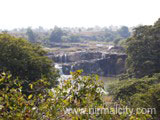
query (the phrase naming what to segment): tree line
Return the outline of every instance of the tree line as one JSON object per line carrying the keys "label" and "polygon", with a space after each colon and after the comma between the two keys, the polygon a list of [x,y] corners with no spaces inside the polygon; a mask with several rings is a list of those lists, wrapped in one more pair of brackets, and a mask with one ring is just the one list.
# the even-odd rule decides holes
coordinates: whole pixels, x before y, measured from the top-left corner
{"label": "tree line", "polygon": [[117,27],[113,27],[107,28],[108,27],[100,28],[102,27],[94,28],[60,28],[56,26],[55,25],[54,29],[46,30],[44,28],[40,27],[37,29],[32,29],[31,27],[24,29],[18,29],[20,30],[15,29],[11,31],[9,31],[7,32],[18,37],[22,37],[29,40],[30,42],[35,43],[41,43],[44,45],[48,45],[56,43],[64,43],[68,42],[68,43],[72,42],[73,43],[91,41],[96,41],[111,42],[117,44],[119,43],[119,41],[126,39],[131,35],[131,28],[126,27],[128,26]]}

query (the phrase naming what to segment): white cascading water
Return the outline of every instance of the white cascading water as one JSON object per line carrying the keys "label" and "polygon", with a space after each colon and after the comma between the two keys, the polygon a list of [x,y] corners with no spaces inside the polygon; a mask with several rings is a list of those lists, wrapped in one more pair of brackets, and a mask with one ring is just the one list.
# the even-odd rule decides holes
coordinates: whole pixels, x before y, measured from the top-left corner
{"label": "white cascading water", "polygon": [[71,71],[73,71],[73,65],[71,65]]}
{"label": "white cascading water", "polygon": [[[59,64],[55,63],[55,68],[59,70],[60,77],[58,79],[59,84],[57,85],[61,88],[63,88],[63,84],[65,80],[67,80],[73,76],[69,75],[64,75],[62,67],[62,64]],[[65,91],[68,93],[71,92],[69,91],[73,89],[71,88]],[[52,92],[55,92],[53,87]]]}
{"label": "white cascading water", "polygon": [[55,63],[55,68],[59,70],[60,78],[59,77],[58,81],[62,81],[67,79],[71,77],[71,75],[64,75],[62,68],[62,65],[60,64]]}
{"label": "white cascading water", "polygon": [[64,62],[67,63],[67,54],[64,54]]}
{"label": "white cascading water", "polygon": [[108,47],[108,51],[109,50],[115,46],[111,45]]}

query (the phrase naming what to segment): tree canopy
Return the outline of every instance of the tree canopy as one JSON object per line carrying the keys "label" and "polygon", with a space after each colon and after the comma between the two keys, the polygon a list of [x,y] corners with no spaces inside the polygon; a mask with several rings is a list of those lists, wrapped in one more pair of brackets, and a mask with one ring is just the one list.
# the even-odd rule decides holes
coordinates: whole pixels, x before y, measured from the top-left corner
{"label": "tree canopy", "polygon": [[57,74],[55,70],[52,66],[52,60],[50,60],[46,55],[45,57],[46,52],[39,46],[38,45],[34,45],[28,42],[28,41],[21,38],[17,38],[9,35],[7,34],[0,34],[0,67],[1,71],[10,71],[13,77],[18,77],[22,80],[26,81],[26,84],[28,84],[34,81],[36,81],[42,78],[43,77],[48,79],[52,85],[56,83],[55,82]]}
{"label": "tree canopy", "polygon": [[130,34],[129,30],[127,26],[122,26],[118,31],[118,32],[120,35],[120,36],[124,38],[128,38],[130,35]]}
{"label": "tree canopy", "polygon": [[153,75],[151,74],[160,72],[160,34],[160,19],[152,26],[141,26],[135,29],[133,36],[127,40],[128,47],[127,48],[127,52],[128,56],[127,61],[127,66],[128,72],[131,76],[140,78],[146,75]]}
{"label": "tree canopy", "polygon": [[55,27],[50,36],[50,42],[62,42],[63,31],[59,28],[57,27]]}
{"label": "tree canopy", "polygon": [[26,33],[28,37],[28,40],[33,43],[37,42],[36,41],[36,37],[35,34],[30,27],[29,29],[28,27],[27,32],[28,33]]}

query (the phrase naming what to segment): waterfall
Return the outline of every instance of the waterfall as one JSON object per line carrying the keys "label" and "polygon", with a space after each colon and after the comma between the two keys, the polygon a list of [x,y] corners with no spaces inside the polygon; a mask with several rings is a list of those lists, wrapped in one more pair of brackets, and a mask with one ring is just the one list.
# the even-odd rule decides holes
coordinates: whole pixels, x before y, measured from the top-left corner
{"label": "waterfall", "polygon": [[59,70],[59,74],[62,75],[63,75],[62,65],[58,64],[55,64],[55,68]]}
{"label": "waterfall", "polygon": [[67,54],[64,54],[64,63],[67,63]]}
{"label": "waterfall", "polygon": [[73,69],[73,65],[71,65],[71,70],[70,70],[72,73]]}
{"label": "waterfall", "polygon": [[58,56],[59,61],[57,62],[62,63],[63,63],[63,55],[61,54],[59,55]]}
{"label": "waterfall", "polygon": [[63,68],[61,64],[59,64],[55,63],[55,68],[59,70],[60,78],[59,77],[58,81],[61,82],[70,78],[72,76],[70,75],[64,75],[63,70]]}
{"label": "waterfall", "polygon": [[103,59],[107,56],[106,55],[105,53],[102,53],[102,57]]}
{"label": "waterfall", "polygon": [[115,46],[111,45],[109,47],[108,45],[108,50],[109,50]]}
{"label": "waterfall", "polygon": [[59,62],[60,63],[67,63],[67,54],[60,54],[59,56],[58,54]]}

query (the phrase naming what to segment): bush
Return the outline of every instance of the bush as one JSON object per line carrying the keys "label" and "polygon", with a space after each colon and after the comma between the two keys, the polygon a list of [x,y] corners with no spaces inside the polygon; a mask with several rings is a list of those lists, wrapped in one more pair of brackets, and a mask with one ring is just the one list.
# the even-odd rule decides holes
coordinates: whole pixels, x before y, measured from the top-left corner
{"label": "bush", "polygon": [[125,80],[121,81],[116,84],[112,84],[110,85],[108,90],[110,95],[113,95],[115,101],[123,100],[125,103],[127,105],[134,108],[141,108],[139,107],[146,108],[155,108],[157,113],[158,114],[153,115],[154,118],[158,118],[160,113],[160,88],[160,73],[156,73],[158,74],[154,74],[153,77],[149,77],[147,76],[143,78],[139,79],[135,79]]}
{"label": "bush", "polygon": [[[77,116],[77,114],[71,114],[73,115],[65,114],[64,115],[64,110],[67,108],[78,108],[82,107],[86,108],[93,107],[98,107],[102,105],[102,94],[96,90],[102,88],[102,87],[99,83],[94,76],[88,77],[81,77],[80,75],[80,71],[76,71],[78,72],[72,73],[72,78],[65,81],[63,83],[56,87],[51,90],[52,89],[45,88],[42,92],[35,95],[36,94],[31,94],[27,96],[21,92],[23,88],[21,83],[18,79],[14,79],[9,73],[8,75],[4,73],[0,75],[0,85],[4,85],[2,89],[0,91],[0,118],[3,119],[10,119],[14,118],[15,119],[57,119],[78,118],[93,118],[97,116],[81,115]],[[47,81],[41,79],[37,82],[30,84],[30,89],[34,91],[35,90],[41,86],[45,86],[47,85]]]}
{"label": "bush", "polygon": [[[97,76],[81,76],[81,71],[77,71],[73,73],[72,72],[72,77],[67,80],[61,81],[59,85],[56,87],[52,89],[48,89],[47,87],[42,90],[41,93],[36,94],[31,94],[27,96],[24,94],[22,92],[23,87],[21,83],[18,79],[14,79],[10,74],[6,74],[4,73],[0,75],[0,85],[4,84],[3,89],[0,89],[0,119],[12,120],[13,118],[16,119],[40,119],[46,120],[51,119],[56,120],[60,120],[67,119],[65,120],[76,119],[82,120],[85,119],[91,119],[106,120],[110,119],[117,120],[135,118],[146,118],[145,115],[133,116],[124,115],[102,114],[91,114],[90,115],[88,111],[85,111],[85,114],[80,114],[83,112],[81,111],[77,111],[77,113],[72,111],[69,113],[64,112],[68,108],[74,109],[82,108],[86,108],[86,110],[88,110],[88,108],[103,108],[108,107],[104,105],[103,97],[103,93],[101,92],[103,89],[103,84],[99,81]],[[30,84],[30,89],[33,90],[37,90],[40,86],[44,86],[44,88],[47,84],[47,81],[46,81],[42,79],[35,82],[32,84]]]}

